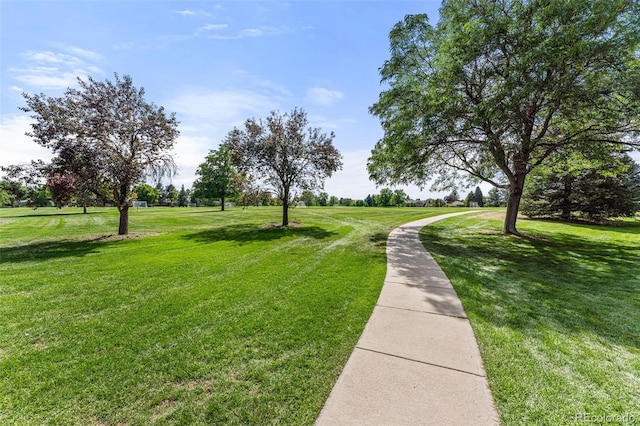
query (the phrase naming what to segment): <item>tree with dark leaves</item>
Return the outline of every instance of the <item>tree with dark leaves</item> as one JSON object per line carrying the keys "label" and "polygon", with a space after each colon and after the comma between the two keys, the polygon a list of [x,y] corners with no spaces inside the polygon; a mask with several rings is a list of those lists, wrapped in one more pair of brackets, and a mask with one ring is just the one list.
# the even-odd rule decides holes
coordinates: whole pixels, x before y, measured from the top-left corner
{"label": "tree with dark leaves", "polygon": [[231,152],[233,162],[239,171],[259,178],[275,192],[283,207],[282,226],[287,226],[289,222],[288,213],[294,190],[314,190],[323,188],[324,180],[342,167],[341,156],[339,152],[333,145],[334,134],[321,134],[321,129],[309,127],[307,115],[302,109],[295,109],[290,113],[273,112],[264,120],[249,119],[245,122],[243,130],[235,129],[229,133],[225,141]]}
{"label": "tree with dark leaves", "polygon": [[118,234],[129,233],[128,211],[132,201],[135,186],[141,183],[149,176],[158,179],[163,175],[175,173],[176,167],[170,152],[179,133],[175,114],[166,115],[164,108],[146,101],[144,88],[136,89],[130,76],[120,77],[115,73],[115,81],[97,81],[89,77],[86,81],[78,79],[80,89],[68,89],[62,97],[49,97],[43,94],[30,95],[24,94],[27,105],[23,110],[30,113],[35,121],[29,134],[38,144],[51,149],[56,156],[51,167],[61,176],[69,172],[77,183],[101,198],[113,203],[119,210],[120,216]]}

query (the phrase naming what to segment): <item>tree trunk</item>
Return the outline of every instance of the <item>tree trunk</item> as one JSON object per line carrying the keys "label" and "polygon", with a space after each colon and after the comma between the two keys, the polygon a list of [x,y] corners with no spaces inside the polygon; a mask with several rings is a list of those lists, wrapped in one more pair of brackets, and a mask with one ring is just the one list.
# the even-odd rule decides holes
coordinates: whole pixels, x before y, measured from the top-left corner
{"label": "tree trunk", "polygon": [[288,198],[287,200],[283,200],[283,211],[282,222],[282,226],[288,226],[289,222],[288,213],[289,205]]}
{"label": "tree trunk", "polygon": [[85,202],[83,205],[83,214],[87,214],[87,207]]}
{"label": "tree trunk", "polygon": [[118,234],[121,235],[125,235],[129,233],[128,226],[128,213],[129,207],[127,203],[119,208],[120,216],[119,225],[119,229]]}
{"label": "tree trunk", "polygon": [[283,205],[282,226],[288,226],[289,222],[288,214],[289,204],[289,190],[285,188],[284,192],[284,196],[282,200]]}
{"label": "tree trunk", "polygon": [[221,197],[221,211],[224,211],[225,209],[225,198],[223,197]]}
{"label": "tree trunk", "polygon": [[507,209],[503,229],[503,233],[507,234],[520,235],[516,228],[516,223],[524,185],[524,178],[520,178],[511,183],[507,205]]}

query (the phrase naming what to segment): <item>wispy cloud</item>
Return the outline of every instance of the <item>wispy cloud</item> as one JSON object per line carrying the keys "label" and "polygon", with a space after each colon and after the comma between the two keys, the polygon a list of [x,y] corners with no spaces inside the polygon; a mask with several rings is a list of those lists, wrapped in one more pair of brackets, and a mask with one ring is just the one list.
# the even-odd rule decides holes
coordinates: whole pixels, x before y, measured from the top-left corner
{"label": "wispy cloud", "polygon": [[215,90],[206,92],[196,91],[182,94],[171,101],[167,107],[185,118],[187,123],[191,121],[205,122],[215,126],[221,126],[226,129],[225,133],[232,130],[233,126],[243,122],[247,118],[254,116],[263,116],[273,109],[277,109],[278,104],[268,95],[253,91],[235,90]]}
{"label": "wispy cloud", "polygon": [[225,40],[233,40],[247,38],[272,37],[294,32],[295,30],[285,26],[278,27],[266,26],[259,26],[261,27],[247,28],[234,32],[223,34],[214,34],[209,36],[210,39]]}
{"label": "wispy cloud", "polygon": [[203,26],[198,29],[200,31],[206,31],[219,30],[224,29],[228,27],[228,24],[208,24]]}
{"label": "wispy cloud", "polygon": [[186,9],[182,10],[174,11],[174,13],[178,14],[185,17],[212,17],[213,15],[209,12],[202,10],[195,10]]}
{"label": "wispy cloud", "polygon": [[335,104],[344,98],[344,94],[342,92],[319,87],[315,87],[313,88],[309,88],[306,92],[305,99],[309,102],[314,104],[326,106]]}
{"label": "wispy cloud", "polygon": [[59,51],[48,50],[28,51],[21,53],[24,60],[24,65],[9,68],[9,72],[13,75],[16,80],[32,88],[45,89],[62,89],[74,85],[77,77],[83,78],[89,75],[103,74],[102,69],[94,63],[104,61],[103,55],[71,45],[56,43],[51,43],[51,47],[57,47]]}

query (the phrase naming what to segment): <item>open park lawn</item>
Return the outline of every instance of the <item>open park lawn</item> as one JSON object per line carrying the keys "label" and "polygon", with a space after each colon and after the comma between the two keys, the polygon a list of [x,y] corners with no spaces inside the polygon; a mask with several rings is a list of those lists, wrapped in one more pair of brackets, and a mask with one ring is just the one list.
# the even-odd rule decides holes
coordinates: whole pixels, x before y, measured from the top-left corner
{"label": "open park lawn", "polygon": [[640,424],[640,220],[628,220],[626,226],[591,226],[520,220],[517,228],[529,238],[499,235],[503,221],[485,214],[478,217],[460,217],[440,221],[422,230],[420,237],[450,278],[467,312],[478,341],[490,384],[503,425]]}
{"label": "open park lawn", "polygon": [[[291,228],[278,227],[281,211],[276,208],[229,209],[161,208],[131,210],[130,238],[115,237],[118,220],[116,209],[61,210],[0,209],[0,425],[76,424],[80,425],[213,424],[313,424],[376,303],[386,270],[385,239],[394,226],[427,216],[456,211],[452,209],[397,208],[293,208]],[[595,416],[640,415],[640,223],[636,220],[619,227],[599,227],[536,221],[519,221],[519,229],[530,237],[520,238],[500,235],[501,221],[485,213],[448,219],[423,229],[424,242],[453,281],[477,335],[492,390],[504,425],[571,424],[579,413]]]}
{"label": "open park lawn", "polygon": [[225,212],[203,208],[151,208],[130,211],[131,238],[117,238],[118,217],[116,209],[92,209],[84,216],[79,209],[0,209],[0,425],[86,424],[313,424],[373,309],[383,282],[386,268],[385,237],[394,226],[426,216],[450,212],[443,209],[308,208],[291,210],[291,228],[269,226],[280,222],[281,208],[233,209]]}

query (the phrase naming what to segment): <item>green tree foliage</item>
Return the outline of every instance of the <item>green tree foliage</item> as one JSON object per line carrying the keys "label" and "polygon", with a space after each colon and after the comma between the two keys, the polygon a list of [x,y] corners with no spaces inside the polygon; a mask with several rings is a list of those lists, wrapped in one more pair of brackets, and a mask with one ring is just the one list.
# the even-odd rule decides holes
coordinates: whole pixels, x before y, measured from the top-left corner
{"label": "green tree foliage", "polygon": [[639,42],[640,38],[640,6],[637,0],[444,0],[437,26],[431,26],[426,15],[408,15],[390,31],[391,57],[381,68],[382,81],[389,86],[370,110],[382,123],[385,137],[376,144],[368,163],[371,179],[381,184],[412,183],[425,185],[436,178],[433,188],[439,189],[465,176],[510,190],[503,232],[517,234],[516,220],[526,176],[556,151],[598,147],[608,149],[612,143],[639,146],[640,88]]}
{"label": "green tree foliage", "polygon": [[7,191],[1,188],[0,189],[0,207],[4,207],[13,205],[12,204],[11,197]]}
{"label": "green tree foliage", "polygon": [[374,197],[373,197],[369,194],[368,194],[364,201],[366,206],[371,207],[373,207],[375,204]]}
{"label": "green tree foliage", "polygon": [[178,190],[176,188],[173,184],[170,184],[165,187],[163,197],[167,204],[171,206],[174,206],[177,201],[179,194]]}
{"label": "green tree foliage", "polygon": [[328,193],[324,192],[320,192],[320,193],[317,198],[318,205],[321,206],[327,206],[329,197]]}
{"label": "green tree foliage", "polygon": [[329,177],[336,171],[342,168],[341,155],[333,145],[334,133],[329,135],[321,133],[321,129],[308,127],[307,113],[300,109],[295,109],[290,113],[281,114],[275,111],[265,120],[250,119],[245,122],[244,130],[236,129],[230,132],[225,141],[231,151],[234,165],[243,172],[254,175],[263,180],[275,193],[283,205],[282,226],[288,225],[288,212],[293,190],[297,189],[306,190],[322,189],[325,178]]}
{"label": "green tree foliage", "polygon": [[444,197],[444,199],[445,203],[450,204],[460,200],[459,194],[457,190],[457,189],[454,188],[448,195]]}
{"label": "green tree foliage", "polygon": [[140,184],[135,189],[136,199],[140,201],[146,201],[149,206],[157,204],[159,200],[159,192],[157,188],[155,188],[148,184]]}
{"label": "green tree foliage", "polygon": [[486,200],[486,205],[492,207],[506,207],[506,202],[508,195],[507,191],[504,189],[499,189],[494,187],[489,190]]}
{"label": "green tree foliage", "polygon": [[478,207],[484,207],[484,196],[480,188],[481,187],[476,187],[475,190],[474,195],[474,199],[475,201],[478,205]]}
{"label": "green tree foliage", "polygon": [[640,207],[640,167],[626,154],[614,153],[598,159],[587,159],[577,154],[566,153],[562,155],[555,155],[551,161],[532,172],[531,177],[526,186],[522,206],[522,212],[531,217],[559,217],[567,220],[577,213],[590,219],[599,219],[622,216],[632,216]]}
{"label": "green tree foliage", "polygon": [[193,193],[197,198],[206,199],[220,199],[221,203],[221,210],[224,211],[225,207],[225,199],[232,196],[236,193],[234,186],[236,171],[231,160],[231,153],[227,145],[223,144],[216,150],[210,150],[203,163],[199,165],[196,171],[197,178],[193,185]]}
{"label": "green tree foliage", "polygon": [[473,191],[468,193],[463,203],[465,207],[469,207],[473,201],[475,204],[475,194]]}
{"label": "green tree foliage", "polygon": [[163,108],[144,100],[144,89],[136,89],[130,76],[121,77],[115,74],[115,82],[108,81],[100,82],[89,77],[87,81],[78,78],[80,89],[68,89],[62,97],[53,98],[43,95],[24,95],[27,105],[23,110],[34,114],[31,135],[38,144],[51,149],[56,156],[52,163],[58,173],[70,172],[76,180],[89,188],[93,193],[117,206],[120,216],[118,234],[125,234],[129,232],[128,210],[132,201],[134,188],[150,174],[155,178],[175,171],[175,164],[170,152],[178,135],[177,122],[174,114],[167,116]]}
{"label": "green tree foliage", "polygon": [[400,189],[395,189],[397,190],[394,190],[390,201],[390,205],[399,207],[404,205],[406,201],[410,198],[404,191]]}
{"label": "green tree foliage", "polygon": [[5,197],[8,197],[8,202],[4,198],[3,204],[13,205],[17,201],[24,200],[27,196],[29,192],[28,188],[18,182],[7,180],[0,180],[0,191],[4,194],[6,194]]}
{"label": "green tree foliage", "polygon": [[304,202],[306,206],[311,207],[309,206],[314,206],[319,203],[317,203],[317,198],[315,194],[312,191],[308,190],[304,190],[300,196],[300,198],[299,196],[300,201]]}
{"label": "green tree foliage", "polygon": [[184,207],[188,206],[189,202],[189,191],[185,189],[184,185],[182,185],[180,190],[178,194],[177,203],[179,207]]}
{"label": "green tree foliage", "polygon": [[52,201],[53,201],[51,192],[46,185],[40,185],[35,187],[29,191],[29,205],[35,208],[42,207],[48,207],[52,206]]}
{"label": "green tree foliage", "polygon": [[381,189],[380,193],[374,196],[374,202],[375,206],[382,207],[386,207],[391,206],[391,202],[393,195],[393,191],[389,188],[385,188]]}

